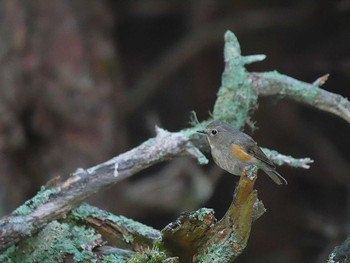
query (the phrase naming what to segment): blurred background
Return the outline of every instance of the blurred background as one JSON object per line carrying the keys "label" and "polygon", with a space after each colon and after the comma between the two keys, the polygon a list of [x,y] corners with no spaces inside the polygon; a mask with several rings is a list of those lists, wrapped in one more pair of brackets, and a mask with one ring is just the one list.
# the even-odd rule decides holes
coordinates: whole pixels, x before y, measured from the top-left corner
{"label": "blurred background", "polygon": [[[87,168],[133,148],[154,135],[155,124],[173,132],[189,126],[190,112],[195,110],[199,120],[207,119],[215,101],[223,69],[223,35],[226,30],[234,31],[240,42],[243,55],[266,54],[267,60],[248,66],[249,71],[276,71],[310,83],[328,72],[331,76],[323,88],[346,97],[350,97],[350,0],[236,1],[195,0],[183,1],[140,0],[136,1],[50,0],[2,0],[0,4],[0,215],[5,215],[34,195],[48,180],[57,176],[66,177],[80,167]],[[336,117],[288,100],[271,97],[259,99],[259,107],[253,116],[258,130],[247,130],[261,145],[295,157],[310,157],[316,161],[309,170],[280,167],[279,171],[288,181],[290,185],[278,187],[267,177],[261,176],[255,185],[268,211],[253,226],[248,247],[237,262],[324,262],[331,250],[343,241],[350,231],[350,124]],[[193,159],[179,158],[172,161],[155,166],[95,196],[89,202],[103,209],[130,217],[160,229],[173,220],[183,211],[194,210],[204,206],[214,208],[218,219],[222,216],[231,202],[233,190],[238,178],[228,175],[212,163],[202,168]]]}

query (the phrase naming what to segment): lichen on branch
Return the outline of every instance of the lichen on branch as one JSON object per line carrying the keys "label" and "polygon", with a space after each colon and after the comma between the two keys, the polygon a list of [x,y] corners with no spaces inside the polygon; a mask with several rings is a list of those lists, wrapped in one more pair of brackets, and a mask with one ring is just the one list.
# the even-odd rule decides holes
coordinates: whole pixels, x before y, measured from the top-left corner
{"label": "lichen on branch", "polygon": [[338,94],[333,93],[320,88],[318,87],[325,82],[328,77],[323,76],[317,80],[313,84],[297,80],[288,76],[281,74],[276,71],[271,72],[253,73],[249,73],[248,78],[252,84],[253,88],[257,95],[262,96],[276,96],[282,98],[288,98],[313,107],[322,111],[328,112],[341,118],[350,123],[350,103],[348,99]]}
{"label": "lichen on branch", "polygon": [[[55,229],[65,237],[73,228],[55,220],[80,220],[99,231],[113,232],[122,241],[111,248],[106,248],[112,261],[116,255],[128,258],[133,262],[147,262],[147,258],[162,259],[172,262],[178,262],[178,258],[196,262],[232,262],[245,249],[251,230],[251,224],[265,212],[262,202],[257,199],[257,193],[253,188],[257,170],[246,169],[237,186],[232,203],[224,217],[217,223],[212,210],[204,209],[181,215],[179,219],[169,225],[161,232],[142,226],[122,217],[117,217],[86,206],[77,207],[90,196],[157,163],[181,156],[189,156],[195,158],[201,165],[209,162],[200,150],[205,149],[206,141],[195,133],[209,121],[208,120],[178,132],[170,132],[156,127],[156,136],[136,147],[105,162],[87,169],[80,168],[64,181],[45,187],[34,197],[12,213],[0,220],[0,249],[10,253],[16,251],[16,246],[11,246],[20,242],[17,247]],[[212,118],[225,120],[241,130],[246,125],[255,126],[250,116],[257,106],[258,97],[273,95],[287,97],[334,114],[350,122],[350,105],[347,99],[339,95],[328,92],[318,87],[326,81],[325,77],[318,80],[313,84],[304,83],[275,72],[249,73],[244,65],[263,60],[265,55],[242,56],[240,46],[235,35],[228,31],[225,35],[225,70],[222,77],[222,82],[213,111]],[[263,149],[268,157],[279,165],[285,164],[295,167],[308,168],[312,160],[308,158],[297,159],[268,149]],[[92,233],[93,241],[100,236],[93,231],[87,230],[87,234]],[[131,223],[136,229],[129,228]],[[73,210],[68,219],[67,215]],[[85,259],[85,253],[81,259]]]}
{"label": "lichen on branch", "polygon": [[[239,129],[242,129],[246,123],[253,125],[250,119],[250,113],[257,107],[257,95],[253,92],[253,88],[251,84],[247,79],[248,73],[244,66],[248,63],[250,63],[257,60],[248,59],[242,56],[240,46],[236,37],[232,32],[228,31],[225,34],[225,41],[224,54],[225,68],[222,77],[222,83],[217,95],[217,99],[214,106],[213,115],[213,119],[224,120]],[[259,58],[258,60],[263,58]]]}

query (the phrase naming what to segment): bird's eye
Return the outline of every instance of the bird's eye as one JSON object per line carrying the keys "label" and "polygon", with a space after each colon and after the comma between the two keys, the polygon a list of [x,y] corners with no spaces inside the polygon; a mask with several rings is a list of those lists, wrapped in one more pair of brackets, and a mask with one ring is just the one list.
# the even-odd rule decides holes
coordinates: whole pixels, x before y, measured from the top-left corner
{"label": "bird's eye", "polygon": [[219,132],[215,129],[213,129],[212,131],[211,129],[211,134],[214,135],[215,135]]}

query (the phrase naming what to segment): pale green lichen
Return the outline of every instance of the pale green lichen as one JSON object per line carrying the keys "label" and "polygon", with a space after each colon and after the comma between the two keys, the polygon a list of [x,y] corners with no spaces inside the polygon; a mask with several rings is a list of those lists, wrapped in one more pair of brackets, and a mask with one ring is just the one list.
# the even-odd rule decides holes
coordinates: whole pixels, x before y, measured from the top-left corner
{"label": "pale green lichen", "polygon": [[197,133],[198,130],[204,130],[205,128],[208,123],[208,120],[207,122],[203,122],[191,128],[186,128],[188,129],[181,130],[181,133],[188,137],[190,137],[194,135],[197,135],[202,136]]}
{"label": "pale green lichen", "polygon": [[333,251],[330,255],[327,262],[329,263],[333,262],[342,263],[346,263],[350,261],[350,238],[348,238],[339,246],[335,247]]}
{"label": "pale green lichen", "polygon": [[257,62],[258,62],[262,61],[266,59],[266,55],[262,54],[258,54],[260,55],[251,55],[245,56],[242,58],[245,65],[250,64]]}
{"label": "pale green lichen", "polygon": [[207,208],[200,208],[200,209],[192,213],[191,213],[190,217],[193,218],[195,218],[201,221],[204,221],[206,217],[211,216],[213,216],[215,212],[214,211],[213,209]]}
{"label": "pale green lichen", "polygon": [[335,254],[334,252],[330,254],[328,259],[327,262],[328,263],[338,263],[334,260]]}
{"label": "pale green lichen", "polygon": [[[35,228],[35,226],[31,224],[30,225],[26,219],[21,216],[16,216],[11,218],[11,225],[12,223],[14,228],[20,227],[23,232],[23,235],[28,236],[30,236],[32,232]],[[5,220],[3,220],[0,222],[0,226],[2,226],[7,224],[9,223]]]}
{"label": "pale green lichen", "polygon": [[89,262],[97,262],[93,258],[93,253],[88,250],[83,250],[83,246],[101,238],[100,234],[96,234],[94,229],[90,228],[75,226],[65,223],[60,223],[56,221],[53,221],[45,227],[34,237],[27,238],[16,245],[9,248],[0,256],[0,262],[9,263],[34,263],[41,262],[50,263],[63,262],[67,254],[68,255],[73,255],[73,260],[76,262],[80,262],[85,260],[89,260]]}
{"label": "pale green lichen", "polygon": [[[111,214],[109,214],[106,218],[116,224],[121,225],[127,229],[131,232],[140,235],[138,236],[142,236],[156,239],[160,239],[160,235],[159,231],[152,228],[141,223],[125,217],[123,216],[118,216]],[[131,243],[133,240],[133,235],[129,234],[131,235],[124,235],[124,238],[126,242]]]}
{"label": "pale green lichen", "polygon": [[246,167],[245,168],[246,173],[247,171],[247,176],[250,180],[254,180],[255,177],[256,179],[257,174],[257,170],[258,168],[254,165],[250,165]]}
{"label": "pale green lichen", "polygon": [[41,189],[32,199],[28,200],[22,205],[16,209],[13,213],[14,215],[23,216],[30,214],[30,213],[40,205],[48,201],[51,195],[55,194],[59,190],[55,189],[47,189],[43,186],[42,185]]}
{"label": "pale green lichen", "polygon": [[241,55],[239,43],[236,37],[232,32],[228,31],[225,35],[225,46],[224,50],[225,68],[222,78],[222,83],[217,95],[217,99],[214,106],[213,115],[214,119],[223,120],[229,123],[239,129],[243,128],[246,122],[252,126],[253,124],[249,117],[249,113],[257,107],[257,102],[258,98],[254,91],[251,83],[247,79],[247,72],[244,66],[246,61]]}
{"label": "pale green lichen", "polygon": [[311,166],[309,165],[314,162],[313,160],[307,157],[305,158],[295,158],[291,156],[281,154],[274,150],[271,150],[266,148],[262,148],[262,149],[269,159],[270,159],[277,165],[282,165],[286,164],[292,167],[299,168],[303,168],[307,169]]}
{"label": "pale green lichen", "polygon": [[202,165],[208,164],[209,162],[209,160],[203,155],[202,155],[197,159],[199,164]]}
{"label": "pale green lichen", "polygon": [[15,263],[17,262],[14,256],[12,255],[15,255],[16,250],[16,246],[12,246],[10,247],[1,254],[0,255],[0,262],[7,263]]}
{"label": "pale green lichen", "polygon": [[280,80],[282,76],[285,80],[284,82],[280,81],[278,81],[278,83],[280,91],[278,95],[280,97],[284,97],[287,93],[290,97],[291,96],[297,100],[299,98],[302,100],[312,101],[316,99],[320,95],[321,91],[321,89],[315,86],[312,86],[308,83],[304,83],[300,81],[294,79],[290,77],[285,76],[281,74],[277,71],[276,70],[274,71],[266,72],[265,71],[264,76],[267,80],[272,79]]}
{"label": "pale green lichen", "polygon": [[71,215],[76,219],[85,219],[88,217],[104,218],[118,225],[122,226],[127,229],[128,229],[129,233],[122,233],[124,240],[128,243],[132,243],[133,239],[134,239],[134,235],[151,238],[156,240],[161,238],[160,232],[151,227],[145,225],[141,223],[125,217],[123,216],[117,216],[102,210],[96,208],[87,204],[83,204],[72,211]]}
{"label": "pale green lichen", "polygon": [[236,238],[236,234],[234,231],[229,238],[219,245],[217,243],[213,243],[206,249],[206,253],[202,254],[199,256],[195,258],[194,262],[201,263],[216,263],[231,262],[242,253],[246,246],[246,244],[243,244],[240,240]]}

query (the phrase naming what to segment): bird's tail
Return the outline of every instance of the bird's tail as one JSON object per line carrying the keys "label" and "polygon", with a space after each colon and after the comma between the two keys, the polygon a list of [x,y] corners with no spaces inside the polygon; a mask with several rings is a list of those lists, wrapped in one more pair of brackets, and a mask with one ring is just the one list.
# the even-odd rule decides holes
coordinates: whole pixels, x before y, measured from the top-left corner
{"label": "bird's tail", "polygon": [[287,185],[288,184],[286,179],[279,174],[275,169],[271,169],[270,167],[270,169],[266,168],[265,170],[264,168],[264,171],[275,183],[279,185],[283,184]]}

